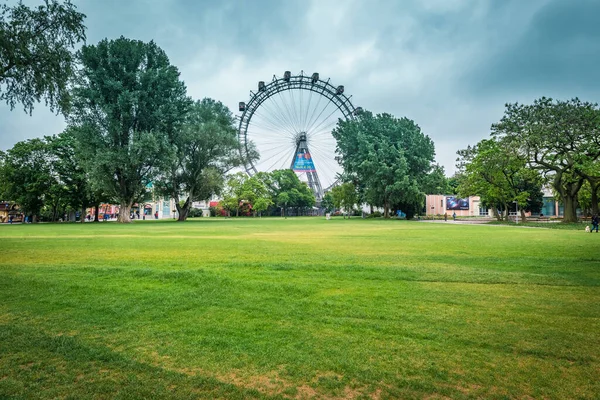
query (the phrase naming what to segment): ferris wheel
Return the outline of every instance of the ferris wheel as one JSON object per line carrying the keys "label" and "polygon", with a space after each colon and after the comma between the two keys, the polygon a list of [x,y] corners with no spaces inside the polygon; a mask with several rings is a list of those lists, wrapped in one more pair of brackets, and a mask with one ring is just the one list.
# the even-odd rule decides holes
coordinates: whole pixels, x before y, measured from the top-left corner
{"label": "ferris wheel", "polygon": [[[240,119],[238,133],[241,154],[246,163],[246,172],[251,176],[260,171],[268,172],[278,169],[292,169],[298,174],[299,178],[308,184],[318,201],[322,199],[324,193],[336,184],[341,168],[336,160],[336,140],[331,134],[339,119],[351,120],[363,109],[353,107],[349,97],[344,94],[344,86],[334,86],[329,81],[320,80],[318,72],[306,77],[302,71],[299,75],[292,75],[290,71],[285,71],[283,77],[274,76],[271,82],[258,81],[258,92],[251,91],[249,102],[239,102]],[[250,155],[255,147],[260,157],[254,161]]]}

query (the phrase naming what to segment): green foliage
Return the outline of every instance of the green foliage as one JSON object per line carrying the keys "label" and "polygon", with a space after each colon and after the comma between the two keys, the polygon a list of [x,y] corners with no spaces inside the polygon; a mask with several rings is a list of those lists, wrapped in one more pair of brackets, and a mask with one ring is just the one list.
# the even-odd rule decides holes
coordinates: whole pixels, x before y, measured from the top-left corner
{"label": "green foliage", "polygon": [[316,201],[314,196],[308,185],[300,180],[294,171],[286,169],[284,170],[275,170],[270,172],[269,188],[274,204],[280,207],[305,208],[314,206]]}
{"label": "green foliage", "polygon": [[67,129],[58,135],[46,138],[52,158],[52,167],[54,174],[61,189],[62,201],[66,207],[75,210],[80,210],[82,215],[85,214],[85,209],[90,205],[97,205],[100,194],[95,191],[92,186],[88,175],[84,168],[84,162],[78,148],[78,144],[73,129]]}
{"label": "green foliage", "polygon": [[33,109],[35,103],[44,99],[47,105],[53,110],[59,109],[65,111],[68,107],[68,83],[73,73],[75,61],[72,50],[78,43],[85,40],[85,27],[83,23],[85,15],[76,11],[76,6],[69,1],[45,0],[41,6],[31,9],[20,2],[11,7],[5,4],[0,4],[0,100],[6,101],[13,109],[19,102],[29,114]]}
{"label": "green foliage", "polygon": [[336,208],[343,208],[350,219],[350,215],[353,213],[354,207],[358,201],[358,195],[355,187],[351,182],[347,182],[340,185],[336,186],[331,190],[333,203]]}
{"label": "green foliage", "polygon": [[341,121],[331,134],[336,138],[342,166],[352,182],[361,189],[363,201],[373,205],[383,207],[388,218],[390,209],[395,208],[401,209],[411,216],[422,207],[424,200],[424,190],[428,174],[432,171],[435,152],[433,143],[412,120],[405,118],[398,119],[388,114],[373,115],[369,112],[364,112],[358,120]]}
{"label": "green foliage", "polygon": [[[241,161],[238,150],[239,146],[237,139],[233,116],[229,109],[221,103],[211,99],[206,98],[201,101],[195,102],[187,113],[183,126],[175,130],[169,138],[169,144],[174,155],[165,162],[164,172],[155,183],[156,190],[161,195],[175,199],[178,205],[179,221],[185,221],[193,201],[206,200],[213,196],[221,193],[224,183],[224,174],[232,168],[241,165]],[[179,196],[184,196],[185,201],[179,206]]]}
{"label": "green foliage", "polygon": [[[473,147],[458,151],[462,179],[457,189],[461,197],[476,195],[481,196],[481,202],[494,210],[502,210],[506,212],[512,207],[512,203],[516,201],[521,209],[525,211],[540,212],[543,202],[542,186],[543,182],[539,172],[528,167],[526,159],[513,147],[509,146],[497,139],[493,138],[483,140]],[[502,219],[503,215],[498,215],[498,219]],[[508,213],[504,216],[508,219]]]}
{"label": "green foliage", "polygon": [[52,187],[57,184],[52,171],[51,156],[48,144],[45,140],[37,138],[16,143],[4,156],[2,170],[4,184],[3,193],[5,200],[15,201],[26,215],[32,214],[34,223],[41,211]]}
{"label": "green foliage", "polygon": [[431,172],[424,177],[421,185],[421,189],[424,193],[429,194],[453,194],[454,188],[451,186],[450,181],[445,174],[444,168],[438,164],[435,164],[433,167]]}
{"label": "green foliage", "polygon": [[82,65],[73,94],[73,107],[69,119],[71,126],[78,127],[75,131],[87,164],[86,169],[107,195],[120,202],[119,221],[129,223],[129,211],[133,203],[142,198],[148,185],[158,174],[158,170],[173,154],[169,141],[180,129],[190,105],[184,85],[180,80],[177,68],[171,65],[165,53],[153,42],[147,43],[121,38],[114,40],[104,40],[96,45],[84,46],[78,56]]}
{"label": "green foliage", "polygon": [[549,180],[553,188],[564,202],[565,207],[564,222],[576,222],[577,195],[586,178],[582,173],[589,165],[597,162],[600,156],[600,111],[597,104],[583,102],[577,98],[565,101],[540,98],[530,105],[514,104],[507,104],[505,114],[499,123],[492,125],[492,135],[503,138],[503,142],[507,147],[516,148],[531,166],[543,172]]}
{"label": "green foliage", "polygon": [[325,212],[329,213],[333,211],[335,207],[332,191],[329,191],[325,193],[321,202],[321,206],[325,211]]}
{"label": "green foliage", "polygon": [[282,216],[286,207],[295,208],[306,208],[314,206],[315,198],[310,189],[305,183],[301,182],[295,172],[287,170],[276,170],[269,173],[261,172],[251,177],[244,173],[240,172],[229,176],[224,193],[222,203],[223,208],[230,212],[235,212],[238,217],[241,209],[245,204],[250,204],[255,215],[267,211],[273,206],[280,207]]}

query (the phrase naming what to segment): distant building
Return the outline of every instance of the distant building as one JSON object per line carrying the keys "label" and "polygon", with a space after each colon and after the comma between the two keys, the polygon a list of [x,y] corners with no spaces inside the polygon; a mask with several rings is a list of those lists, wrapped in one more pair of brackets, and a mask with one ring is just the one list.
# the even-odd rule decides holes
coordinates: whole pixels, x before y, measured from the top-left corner
{"label": "distant building", "polygon": [[471,196],[467,198],[460,198],[454,195],[426,195],[426,215],[442,215],[446,213],[450,216],[454,213],[458,216],[481,216],[486,217],[491,215],[488,209],[480,204],[480,196]]}

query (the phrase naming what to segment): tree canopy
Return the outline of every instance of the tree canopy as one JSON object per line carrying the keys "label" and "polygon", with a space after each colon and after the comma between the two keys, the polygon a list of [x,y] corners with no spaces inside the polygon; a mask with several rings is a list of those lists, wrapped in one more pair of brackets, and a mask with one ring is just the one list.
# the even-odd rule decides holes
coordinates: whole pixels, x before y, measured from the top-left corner
{"label": "tree canopy", "polygon": [[421,132],[421,128],[408,118],[396,118],[389,114],[374,115],[365,111],[358,120],[340,121],[332,133],[337,141],[337,151],[341,157],[340,162],[346,174],[363,193],[363,198],[367,203],[384,208],[384,216],[389,218],[389,211],[393,208],[401,209],[410,217],[420,210],[423,206],[427,176],[434,170],[434,160],[435,152],[432,140]]}
{"label": "tree canopy", "polygon": [[[524,211],[539,211],[542,205],[542,194],[541,190],[543,182],[539,172],[528,167],[527,161],[514,147],[508,146],[496,138],[481,140],[477,145],[459,151],[458,167],[463,177],[458,187],[459,194],[464,197],[475,195],[481,196],[482,204],[486,204],[498,218],[508,217],[508,212],[514,202],[518,204],[522,212],[521,217],[524,221],[525,216]],[[496,210],[502,210],[505,214],[498,214]]]}
{"label": "tree canopy", "polygon": [[76,6],[68,0],[63,3],[57,0],[45,0],[44,4],[32,9],[20,2],[12,7],[0,3],[0,99],[10,105],[12,110],[19,102],[30,114],[35,104],[43,99],[52,110],[67,110],[69,95],[69,82],[74,70],[75,58],[72,51],[76,44],[85,40],[85,28],[84,23],[85,15],[76,11]]}
{"label": "tree canopy", "polygon": [[120,203],[119,221],[128,223],[130,210],[135,202],[141,200],[148,184],[157,177],[159,168],[172,153],[168,140],[180,129],[190,105],[185,86],[180,80],[177,68],[171,65],[165,53],[153,42],[146,43],[121,37],[115,40],[104,40],[96,45],[84,46],[78,56],[82,66],[77,75],[76,85],[73,90],[73,106],[69,118],[70,125],[75,128],[76,135],[87,160],[87,169],[107,195]]}
{"label": "tree canopy", "polygon": [[505,145],[516,148],[532,167],[538,169],[549,179],[553,189],[564,203],[564,222],[576,222],[577,195],[586,178],[584,172],[593,164],[597,162],[600,156],[600,113],[597,104],[582,101],[577,98],[565,101],[542,98],[529,105],[515,103],[506,105],[505,113],[501,121],[492,126],[492,134],[496,137],[504,139]]}
{"label": "tree canopy", "polygon": [[31,214],[35,223],[55,181],[52,172],[51,158],[48,145],[45,140],[36,138],[16,143],[4,156],[1,173],[4,179],[3,195],[9,200],[15,201],[26,215]]}
{"label": "tree canopy", "polygon": [[[181,127],[173,132],[169,139],[172,152],[172,156],[166,160],[164,171],[155,183],[155,187],[159,194],[175,199],[180,221],[185,221],[193,201],[206,200],[212,196],[220,193],[224,183],[224,176],[231,168],[241,165],[241,161],[238,150],[239,146],[237,139],[233,116],[229,109],[220,102],[206,98],[193,104],[185,117],[185,121]],[[180,196],[184,196],[183,204],[180,204]]]}

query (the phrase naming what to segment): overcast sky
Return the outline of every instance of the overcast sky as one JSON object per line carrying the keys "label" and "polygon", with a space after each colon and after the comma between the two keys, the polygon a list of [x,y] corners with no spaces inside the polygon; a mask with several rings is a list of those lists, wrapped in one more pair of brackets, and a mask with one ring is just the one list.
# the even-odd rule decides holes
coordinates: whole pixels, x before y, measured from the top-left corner
{"label": "overcast sky", "polygon": [[[455,152],[488,136],[490,125],[500,119],[506,102],[531,102],[542,95],[564,99],[576,96],[591,102],[600,102],[600,0],[284,0],[209,1],[191,0],[73,0],[80,11],[86,14],[87,42],[92,45],[104,38],[126,37],[146,41],[153,40],[166,51],[172,63],[178,67],[192,98],[211,97],[221,101],[237,113],[237,101],[246,101],[259,80],[269,81],[274,74],[281,76],[285,70],[310,73],[317,71],[323,79],[329,77],[334,85],[343,84],[355,105],[379,113],[384,112],[413,119],[435,142],[437,158],[449,175],[454,172]],[[19,108],[12,111],[4,104],[0,104],[0,149],[6,150],[19,140],[59,133],[64,127],[63,119],[38,104],[31,117]],[[26,4],[39,4],[31,0]]]}

